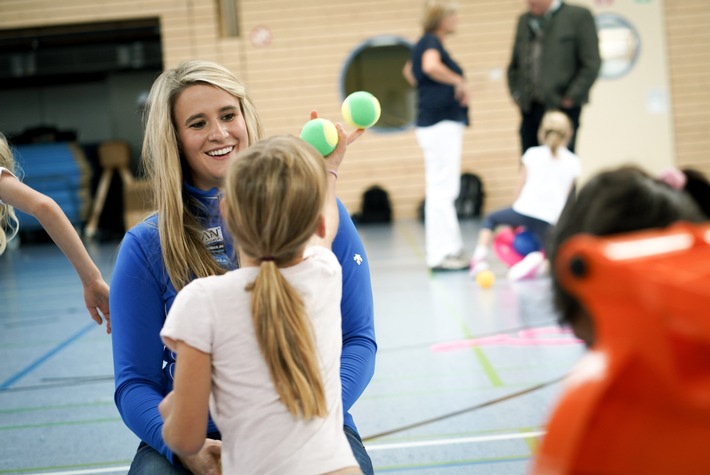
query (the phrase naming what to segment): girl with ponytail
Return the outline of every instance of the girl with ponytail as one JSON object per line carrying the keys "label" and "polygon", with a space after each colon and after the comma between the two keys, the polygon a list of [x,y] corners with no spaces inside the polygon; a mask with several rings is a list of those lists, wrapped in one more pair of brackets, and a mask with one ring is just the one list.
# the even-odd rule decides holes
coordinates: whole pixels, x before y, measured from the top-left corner
{"label": "girl with ponytail", "polygon": [[[541,145],[527,149],[522,158],[514,199],[512,206],[492,212],[485,217],[477,239],[477,244],[470,262],[470,275],[475,276],[480,272],[489,268],[487,260],[489,247],[495,228],[499,226],[509,226],[515,228],[523,228],[533,234],[541,250],[545,247],[550,229],[557,221],[581,171],[581,165],[578,157],[566,148],[572,137],[573,130],[569,118],[561,111],[547,111],[543,117],[538,133],[538,138]],[[536,275],[546,268],[544,254],[540,251],[535,251],[525,255],[523,259],[511,266],[507,276],[511,280],[518,280]]]}
{"label": "girl with ponytail", "polygon": [[236,156],[227,173],[221,212],[237,246],[241,268],[222,275],[198,279],[186,285],[176,298],[161,333],[164,343],[178,355],[172,392],[159,405],[164,421],[162,436],[169,447],[179,455],[197,454],[204,442],[209,407],[222,434],[221,473],[273,473],[362,474],[342,428],[343,415],[340,374],[341,338],[341,268],[330,248],[338,228],[338,209],[335,197],[335,184],[347,137],[339,127],[339,148],[324,160],[313,147],[293,136],[280,136],[258,142]]}

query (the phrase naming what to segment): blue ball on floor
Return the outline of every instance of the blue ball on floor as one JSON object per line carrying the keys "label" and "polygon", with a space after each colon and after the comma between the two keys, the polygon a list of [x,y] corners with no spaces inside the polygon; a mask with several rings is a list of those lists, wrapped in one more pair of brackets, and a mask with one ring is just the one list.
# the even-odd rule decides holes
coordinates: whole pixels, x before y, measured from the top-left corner
{"label": "blue ball on floor", "polygon": [[541,249],[541,245],[534,233],[524,230],[517,232],[516,233],[513,240],[513,247],[516,252],[522,256],[525,256],[532,252],[537,251]]}

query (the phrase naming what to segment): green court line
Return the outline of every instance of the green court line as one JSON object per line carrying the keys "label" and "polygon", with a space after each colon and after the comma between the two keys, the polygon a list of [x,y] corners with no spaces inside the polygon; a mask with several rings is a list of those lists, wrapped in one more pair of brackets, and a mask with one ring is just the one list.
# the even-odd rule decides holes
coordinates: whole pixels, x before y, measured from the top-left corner
{"label": "green court line", "polygon": [[[449,432],[441,433],[440,432],[417,435],[397,437],[393,436],[389,436],[376,439],[375,444],[415,442],[425,440],[433,440],[472,437],[477,436],[485,436],[516,433],[523,433],[545,431],[547,427],[531,428],[525,428],[516,427],[512,428],[497,429],[477,431]],[[534,436],[530,438],[536,439]]]}
{"label": "green court line", "polygon": [[113,418],[103,418],[82,420],[72,421],[52,422],[20,425],[0,426],[0,431],[15,430],[23,430],[41,428],[66,426],[85,425],[101,423],[123,422],[120,417],[115,417]]}
{"label": "green court line", "polygon": [[[449,295],[441,285],[437,282],[436,273],[432,273],[432,280],[437,286],[441,290],[440,294],[444,297],[443,301],[449,311],[448,313],[455,319],[465,339],[473,339],[475,336],[462,317],[461,313],[456,308],[448,297]],[[495,387],[505,387],[502,379],[480,346],[471,346],[471,350],[491,383]]]}
{"label": "green court line", "polygon": [[[486,374],[494,387],[504,387],[503,381],[498,374],[481,347],[475,346],[470,348]],[[454,316],[463,334],[464,338],[475,338],[471,330],[461,316],[461,315],[451,303],[449,299],[445,297],[444,301],[451,315]],[[417,257],[423,260],[424,256],[421,249],[416,245],[416,241],[409,230],[406,232],[402,233],[409,246]],[[438,284],[436,278],[436,274],[432,272],[431,275],[432,280]],[[448,297],[448,293],[442,292],[443,296]],[[443,288],[440,284],[438,287]]]}
{"label": "green court line", "polygon": [[[535,436],[531,436],[523,439],[529,447],[531,456],[535,456],[538,454],[540,443],[539,437]],[[545,428],[538,428],[536,429],[527,427],[529,428],[521,428],[518,430],[522,433],[527,433],[535,431],[545,430]]]}
{"label": "green court line", "polygon": [[[416,240],[413,235],[413,234],[409,228],[404,228],[401,233],[402,236],[412,252],[414,253],[414,255],[422,261],[425,261],[425,256],[423,251],[421,247],[417,244]],[[422,263],[425,265],[425,262]]]}
{"label": "green court line", "polygon": [[113,400],[109,401],[97,401],[90,403],[79,403],[58,405],[27,407],[21,407],[10,409],[0,409],[0,415],[5,414],[16,414],[30,412],[41,412],[53,410],[79,408],[106,406],[113,406],[114,404]]}
{"label": "green court line", "polygon": [[[366,394],[359,400],[381,400],[395,398],[400,398],[403,396],[417,396],[446,394],[451,393],[452,389],[455,389],[459,391],[484,391],[494,389],[488,384],[484,386],[467,386],[453,388],[451,385],[444,387],[436,388],[428,390],[408,391],[399,391],[391,393],[379,394]],[[543,384],[543,381],[535,383],[529,382],[517,384],[505,384],[495,389],[522,389],[539,384]]]}
{"label": "green court line", "polygon": [[[504,385],[502,380],[496,371],[492,364],[483,351],[482,348],[474,346],[472,350],[475,356],[489,380],[494,387],[503,387]],[[475,337],[463,320],[460,314],[448,298],[443,299],[451,315],[455,317],[459,326],[463,333],[465,338],[470,339]],[[411,232],[407,229],[401,233],[410,248],[419,259],[424,260],[423,250],[417,244]],[[436,273],[430,273],[432,280],[436,282]],[[448,297],[448,293],[442,292],[443,296]]]}
{"label": "green court line", "polygon": [[515,455],[500,457],[481,458],[473,459],[453,460],[442,462],[435,462],[416,464],[408,464],[385,466],[379,466],[375,467],[375,473],[391,471],[398,471],[418,469],[431,469],[449,466],[458,466],[479,464],[505,462],[526,461],[530,459],[529,455],[524,454],[522,455]]}
{"label": "green court line", "polygon": [[47,472],[47,471],[68,470],[95,468],[105,468],[108,466],[113,466],[130,465],[132,460],[123,460],[121,461],[97,462],[79,464],[38,467],[18,469],[0,470],[0,474],[25,474]]}

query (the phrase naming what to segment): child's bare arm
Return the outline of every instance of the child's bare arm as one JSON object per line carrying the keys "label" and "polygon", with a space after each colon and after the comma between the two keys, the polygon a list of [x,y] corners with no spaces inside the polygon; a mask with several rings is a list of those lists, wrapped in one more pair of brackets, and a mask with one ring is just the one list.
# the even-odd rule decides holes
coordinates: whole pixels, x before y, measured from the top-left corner
{"label": "child's bare arm", "polygon": [[75,229],[59,206],[54,200],[26,185],[11,175],[3,173],[0,177],[0,200],[27,214],[34,216],[56,244],[69,260],[78,274],[84,288],[84,298],[86,306],[91,316],[98,324],[102,323],[102,313],[106,321],[108,334],[111,330],[108,300],[109,296],[109,287],[104,280],[99,270],[91,259]]}
{"label": "child's bare arm", "polygon": [[174,388],[172,392],[167,395],[159,405],[159,410],[164,421],[162,432],[163,438],[168,446],[184,460],[199,453],[205,444],[208,413],[209,396],[211,389],[211,355],[200,351],[181,340],[169,342],[170,348],[174,348],[179,356],[175,368]]}

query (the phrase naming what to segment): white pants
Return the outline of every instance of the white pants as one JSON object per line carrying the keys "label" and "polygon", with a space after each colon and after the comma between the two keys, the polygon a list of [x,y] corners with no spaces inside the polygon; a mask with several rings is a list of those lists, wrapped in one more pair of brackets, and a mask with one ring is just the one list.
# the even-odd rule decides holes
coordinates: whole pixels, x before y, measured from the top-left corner
{"label": "white pants", "polygon": [[459,194],[460,186],[460,172],[464,124],[452,121],[442,121],[432,126],[416,128],[416,138],[423,152],[425,163],[425,221],[426,263],[429,268],[440,264],[446,256],[459,253],[463,246],[461,233],[454,203]]}

